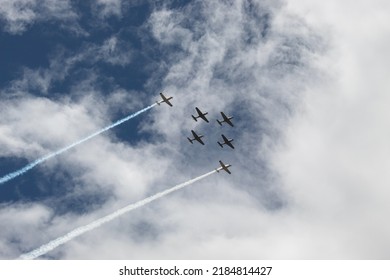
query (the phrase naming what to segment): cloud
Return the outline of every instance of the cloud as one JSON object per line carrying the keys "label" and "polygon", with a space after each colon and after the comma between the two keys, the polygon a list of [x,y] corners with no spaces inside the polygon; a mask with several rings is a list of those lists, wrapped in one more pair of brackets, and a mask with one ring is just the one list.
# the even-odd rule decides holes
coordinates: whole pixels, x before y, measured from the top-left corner
{"label": "cloud", "polygon": [[329,52],[317,62],[325,75],[318,83],[310,84],[306,90],[304,111],[293,119],[286,133],[286,143],[275,156],[276,167],[283,176],[283,180],[294,206],[294,212],[291,216],[291,220],[300,219],[299,225],[310,234],[310,242],[317,244],[323,243],[318,253],[307,250],[303,256],[313,256],[321,258],[360,258],[387,259],[390,244],[387,238],[390,228],[385,220],[389,209],[387,184],[389,177],[385,168],[389,166],[387,140],[389,136],[386,128],[387,110],[381,105],[389,102],[388,94],[389,84],[383,73],[389,72],[388,65],[383,63],[390,54],[386,48],[390,43],[386,35],[390,32],[386,15],[390,7],[385,1],[377,1],[368,5],[363,1],[354,2],[354,10],[350,13],[350,4],[333,1],[314,5],[308,1],[294,1],[290,8],[298,13],[305,14],[310,25],[321,29],[324,34],[328,34]]}
{"label": "cloud", "polygon": [[91,3],[91,8],[93,12],[97,17],[101,19],[105,19],[113,17],[121,18],[125,16],[129,9],[145,5],[152,5],[156,3],[154,1],[146,0],[134,0],[130,1],[116,0],[98,0]]}
{"label": "cloud", "polygon": [[132,58],[132,51],[130,46],[125,41],[120,39],[116,36],[112,36],[104,41],[102,44],[97,46],[91,45],[86,48],[84,52],[86,56],[88,56],[89,60],[96,61],[102,61],[108,63],[112,65],[124,66],[129,64]]}
{"label": "cloud", "polygon": [[[96,83],[99,69],[98,64],[104,64],[117,67],[124,67],[128,65],[132,62],[133,54],[133,48],[129,43],[114,35],[104,40],[100,44],[96,42],[86,43],[77,50],[68,50],[64,48],[59,48],[49,55],[49,67],[30,68],[26,67],[21,67],[21,78],[11,81],[6,90],[1,91],[8,96],[14,96],[28,92],[32,92],[42,95],[54,95],[52,88],[56,84],[74,80],[75,76],[84,74],[88,78],[85,78],[79,87],[80,90],[82,86],[94,87],[93,83]],[[79,71],[75,71],[81,63],[85,63],[90,68],[82,67]],[[119,87],[115,92],[120,91]]]}
{"label": "cloud", "polygon": [[42,232],[46,229],[40,226],[47,223],[51,219],[52,215],[51,210],[40,205],[26,204],[21,204],[13,205],[1,205],[0,218],[1,224],[8,225],[1,230],[0,237],[1,259],[8,258],[13,258],[22,248],[18,247],[22,239],[25,244],[33,245],[37,240],[37,235],[31,235],[25,233],[31,230],[34,232]]}
{"label": "cloud", "polygon": [[96,8],[99,12],[100,17],[105,18],[111,16],[122,16],[122,0],[98,0],[95,5],[96,5]]}
{"label": "cloud", "polygon": [[[46,0],[42,1],[30,0],[0,0],[0,20],[4,22],[4,31],[14,34],[20,34],[27,30],[32,25],[37,22],[50,21],[56,21],[69,24],[62,25],[62,27],[78,34],[82,34],[85,32],[77,25],[78,15],[74,10],[69,0],[51,1]],[[72,23],[70,27],[69,23]]]}

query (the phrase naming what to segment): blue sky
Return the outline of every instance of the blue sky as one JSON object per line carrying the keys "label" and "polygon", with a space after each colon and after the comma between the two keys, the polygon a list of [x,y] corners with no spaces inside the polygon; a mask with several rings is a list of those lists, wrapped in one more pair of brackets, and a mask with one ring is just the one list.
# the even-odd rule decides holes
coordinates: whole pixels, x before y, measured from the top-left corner
{"label": "blue sky", "polygon": [[[354,12],[350,12],[349,6],[332,0],[328,2],[299,0],[285,1],[125,1],[119,0],[73,1],[0,0],[0,165],[1,177],[43,156],[81,139],[115,121],[156,102],[160,90],[173,97],[174,107],[159,106],[69,151],[43,163],[24,174],[0,186],[0,259],[12,259],[76,228],[154,193],[215,169],[220,159],[232,164],[233,175],[219,174],[119,218],[52,251],[42,258],[67,259],[214,259],[267,258],[277,259],[344,258],[388,258],[390,228],[383,222],[388,208],[387,174],[388,158],[386,123],[388,98],[384,93],[390,87],[384,75],[389,68],[382,63],[388,56],[388,20],[384,12],[390,6],[381,0],[375,0],[385,8],[356,1]],[[206,146],[191,144],[187,141],[191,128],[205,135]],[[220,110],[234,116],[235,128],[217,125]],[[191,120],[196,106],[209,113],[210,124]],[[220,148],[216,143],[222,133],[234,139],[236,149]],[[355,22],[364,17],[371,28]]]}

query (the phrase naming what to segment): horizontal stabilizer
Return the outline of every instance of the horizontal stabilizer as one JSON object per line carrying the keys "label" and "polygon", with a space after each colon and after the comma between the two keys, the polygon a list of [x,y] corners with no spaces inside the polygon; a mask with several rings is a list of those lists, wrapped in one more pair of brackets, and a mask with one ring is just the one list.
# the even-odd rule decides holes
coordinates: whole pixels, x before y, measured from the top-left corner
{"label": "horizontal stabilizer", "polygon": [[195,116],[191,115],[194,120],[197,121],[197,118]]}

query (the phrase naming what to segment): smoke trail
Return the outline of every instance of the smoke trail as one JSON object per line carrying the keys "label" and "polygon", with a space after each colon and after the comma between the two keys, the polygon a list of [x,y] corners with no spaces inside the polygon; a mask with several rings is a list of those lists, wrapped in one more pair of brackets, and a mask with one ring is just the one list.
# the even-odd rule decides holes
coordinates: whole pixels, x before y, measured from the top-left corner
{"label": "smoke trail", "polygon": [[32,251],[28,253],[20,255],[18,259],[34,259],[40,256],[45,254],[59,246],[70,241],[76,237],[92,230],[103,225],[124,214],[128,212],[143,206],[168,194],[178,190],[184,187],[209,176],[216,172],[216,170],[210,172],[173,187],[164,191],[158,193],[133,204],[131,204],[112,213],[99,219],[92,222],[84,226],[79,227],[68,233],[63,236],[51,241]]}
{"label": "smoke trail", "polygon": [[119,125],[137,116],[142,113],[147,111],[154,107],[156,103],[153,104],[137,112],[117,121],[114,123],[82,139],[61,149],[57,151],[47,155],[39,159],[38,159],[22,168],[14,172],[8,174],[0,178],[0,184],[6,183],[10,180],[23,174],[31,169],[37,165],[68,150],[106,131]]}

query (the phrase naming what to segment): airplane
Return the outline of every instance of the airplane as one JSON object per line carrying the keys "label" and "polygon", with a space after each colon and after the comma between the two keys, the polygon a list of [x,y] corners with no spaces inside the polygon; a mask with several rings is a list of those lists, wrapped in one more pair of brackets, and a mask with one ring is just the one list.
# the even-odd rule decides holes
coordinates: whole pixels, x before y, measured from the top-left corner
{"label": "airplane", "polygon": [[191,140],[188,136],[187,138],[191,143],[192,145],[193,143],[194,139],[195,140],[202,144],[203,146],[204,144],[204,142],[200,139],[204,136],[202,135],[197,135],[192,129],[191,131],[192,133],[194,138],[192,139]]}
{"label": "airplane", "polygon": [[221,147],[223,148],[223,145],[227,145],[233,149],[234,149],[234,147],[231,142],[233,141],[233,139],[229,139],[224,135],[223,134],[221,135],[224,141],[225,142],[221,143],[219,141],[217,142],[220,146]]}
{"label": "airplane", "polygon": [[173,106],[169,100],[170,100],[174,97],[166,97],[162,94],[164,93],[160,93],[160,95],[162,99],[163,100],[159,101],[155,102],[159,105],[164,102],[168,104],[168,105],[172,107]]}
{"label": "airplane", "polygon": [[220,159],[219,162],[221,166],[222,167],[217,168],[216,171],[218,172],[222,170],[226,171],[228,174],[231,174],[231,172],[228,168],[232,166],[230,164],[226,164],[226,166]]}
{"label": "airplane", "polygon": [[221,121],[217,119],[217,122],[220,123],[218,124],[222,126],[223,121],[224,122],[228,124],[233,127],[234,126],[232,122],[230,120],[234,118],[232,117],[227,117],[222,111],[221,114],[223,118],[223,120],[221,120]]}
{"label": "airplane", "polygon": [[201,118],[208,123],[209,123],[209,120],[205,117],[208,113],[209,112],[203,113],[202,113],[200,109],[197,107],[195,107],[196,110],[198,114],[199,115],[195,117],[193,114],[192,117],[196,122],[198,118]]}

